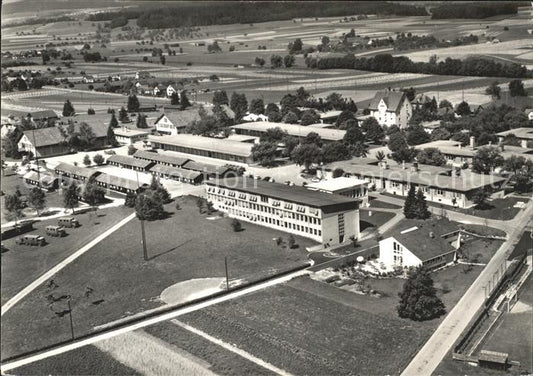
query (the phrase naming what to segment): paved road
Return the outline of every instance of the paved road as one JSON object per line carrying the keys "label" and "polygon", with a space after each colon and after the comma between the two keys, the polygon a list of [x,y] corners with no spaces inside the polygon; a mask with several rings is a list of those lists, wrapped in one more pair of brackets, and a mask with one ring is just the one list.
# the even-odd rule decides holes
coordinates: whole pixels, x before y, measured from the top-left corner
{"label": "paved road", "polygon": [[499,249],[472,285],[448,315],[415,357],[403,372],[402,376],[420,376],[431,375],[444,357],[448,352],[464,330],[475,314],[485,301],[485,291],[484,287],[488,286],[493,277],[507,257],[520,237],[524,228],[530,220],[533,214],[533,202],[530,202],[525,210],[520,213],[511,221],[494,221],[497,222],[509,222],[513,228],[508,234],[508,239]]}

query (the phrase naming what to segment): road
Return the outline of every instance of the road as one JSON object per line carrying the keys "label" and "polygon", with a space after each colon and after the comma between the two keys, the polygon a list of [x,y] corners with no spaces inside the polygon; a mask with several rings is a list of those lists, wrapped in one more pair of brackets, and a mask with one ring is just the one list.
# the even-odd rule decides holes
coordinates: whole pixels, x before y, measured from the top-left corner
{"label": "road", "polygon": [[269,287],[284,283],[294,278],[302,276],[310,273],[308,270],[304,269],[251,286],[235,291],[231,291],[226,294],[198,303],[166,313],[160,314],[130,325],[114,330],[102,334],[98,334],[88,338],[78,341],[19,360],[4,364],[0,368],[2,374],[13,369],[41,360],[67,352],[106,339],[110,338],[165,321],[223,302],[238,298],[248,294],[256,292]]}
{"label": "road", "polygon": [[533,215],[533,202],[530,201],[526,209],[517,215],[513,221],[493,221],[496,222],[510,222],[504,227],[513,229],[508,233],[508,239],[502,245],[472,285],[467,291],[415,357],[403,372],[402,376],[411,376],[415,375],[420,376],[431,375],[459,337],[480,307],[484,304],[485,298],[485,288],[493,279],[493,275],[497,272],[509,253],[518,240],[523,230]]}

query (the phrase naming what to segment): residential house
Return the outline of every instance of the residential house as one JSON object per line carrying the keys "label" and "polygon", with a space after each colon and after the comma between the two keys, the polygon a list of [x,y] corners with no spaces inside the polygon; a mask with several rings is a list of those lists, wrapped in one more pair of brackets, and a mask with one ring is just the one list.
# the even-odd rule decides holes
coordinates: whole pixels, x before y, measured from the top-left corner
{"label": "residential house", "polygon": [[408,123],[412,115],[413,110],[411,104],[407,98],[405,92],[397,91],[385,90],[387,91],[378,91],[372,100],[369,107],[370,115],[376,119],[380,125],[389,127],[393,125],[396,125],[402,129],[408,128]]}
{"label": "residential house", "polygon": [[162,134],[171,135],[175,135],[183,132],[187,126],[191,124],[195,121],[199,121],[201,118],[199,113],[197,109],[188,109],[183,111],[166,111],[163,113],[156,119],[154,124],[158,133]]}
{"label": "residential house", "polygon": [[67,141],[58,127],[49,127],[47,128],[42,128],[24,131],[22,136],[18,142],[18,148],[20,152],[33,155],[41,158],[65,154],[69,152],[69,148],[65,141]]}
{"label": "residential house", "polygon": [[166,89],[166,96],[170,98],[174,93],[178,93],[179,96],[179,94],[175,88],[173,86],[169,84]]}

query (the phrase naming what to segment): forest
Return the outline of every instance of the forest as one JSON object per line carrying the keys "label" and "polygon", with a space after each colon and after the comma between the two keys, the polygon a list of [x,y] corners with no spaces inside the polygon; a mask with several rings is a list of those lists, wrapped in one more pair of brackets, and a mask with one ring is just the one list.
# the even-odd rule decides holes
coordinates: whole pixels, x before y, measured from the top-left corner
{"label": "forest", "polygon": [[432,19],[447,19],[456,18],[481,19],[501,15],[517,14],[517,8],[521,6],[528,6],[528,2],[478,2],[476,3],[461,3],[461,6],[450,6],[450,4],[445,4],[431,9]]}
{"label": "forest", "polygon": [[327,3],[308,2],[304,8],[297,2],[262,2],[258,3],[246,2],[232,2],[230,7],[227,2],[182,2],[157,8],[152,5],[148,8],[141,7],[134,9],[123,10],[116,12],[102,12],[88,16],[88,21],[111,21],[120,17],[130,19],[136,18],[138,26],[150,29],[163,28],[171,28],[178,26],[203,26],[208,25],[242,23],[240,24],[263,22],[308,17],[331,17],[361,14],[396,15],[410,16],[417,15],[427,15],[424,8],[406,4],[396,4],[381,1],[349,2],[332,1]]}

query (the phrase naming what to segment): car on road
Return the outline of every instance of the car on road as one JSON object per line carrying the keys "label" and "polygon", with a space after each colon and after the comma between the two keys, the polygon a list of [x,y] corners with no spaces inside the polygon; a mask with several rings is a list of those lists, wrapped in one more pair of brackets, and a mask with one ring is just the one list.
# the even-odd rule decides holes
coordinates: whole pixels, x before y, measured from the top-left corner
{"label": "car on road", "polygon": [[79,227],[80,225],[77,219],[73,217],[63,217],[65,218],[60,218],[58,221],[58,226],[64,227],[71,228]]}
{"label": "car on road", "polygon": [[110,155],[114,155],[117,153],[113,150],[106,150],[105,149],[104,154]]}
{"label": "car on road", "polygon": [[66,235],[66,232],[64,227],[62,226],[58,226],[50,225],[46,227],[46,234],[51,236],[62,237]]}
{"label": "car on road", "polygon": [[37,235],[24,235],[16,239],[16,244],[21,245],[31,245],[44,246],[45,244],[45,239],[43,236]]}

